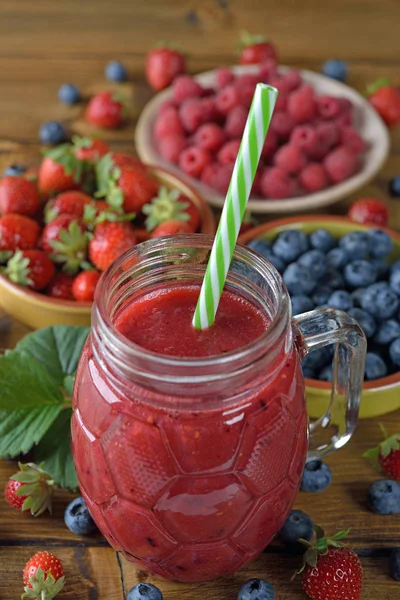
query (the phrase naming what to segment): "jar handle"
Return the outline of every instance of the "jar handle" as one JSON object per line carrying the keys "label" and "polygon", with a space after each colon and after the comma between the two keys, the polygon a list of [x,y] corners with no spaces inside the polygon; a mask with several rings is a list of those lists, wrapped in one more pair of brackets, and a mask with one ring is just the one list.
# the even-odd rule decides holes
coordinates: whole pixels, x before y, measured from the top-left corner
{"label": "jar handle", "polygon": [[319,459],[331,452],[340,448],[346,444],[353,434],[357,423],[362,391],[367,344],[365,336],[357,321],[342,311],[330,308],[325,308],[298,315],[292,319],[294,330],[295,340],[301,359],[314,350],[330,345],[335,343],[335,350],[333,362],[333,378],[331,396],[328,408],[324,415],[310,425],[310,442],[308,460]]}

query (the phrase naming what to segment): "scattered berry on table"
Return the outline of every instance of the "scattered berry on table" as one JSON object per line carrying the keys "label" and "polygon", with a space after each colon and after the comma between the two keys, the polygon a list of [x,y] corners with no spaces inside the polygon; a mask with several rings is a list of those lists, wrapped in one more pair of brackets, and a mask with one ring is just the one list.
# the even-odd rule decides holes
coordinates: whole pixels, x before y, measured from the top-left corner
{"label": "scattered berry on table", "polygon": [[12,257],[8,260],[4,273],[12,282],[31,289],[35,291],[43,290],[49,283],[55,274],[55,266],[53,262],[46,253],[41,250],[35,249],[29,250],[17,250]]}
{"label": "scattered berry on table", "polygon": [[400,486],[395,480],[383,479],[374,482],[368,489],[367,498],[367,503],[370,509],[377,514],[386,515],[396,514],[400,512]]}
{"label": "scattered berry on table", "polygon": [[11,506],[12,506],[18,510],[22,510],[22,507],[27,496],[23,496],[19,490],[23,484],[23,483],[15,480],[11,478],[8,481],[5,488],[4,494],[6,502]]}
{"label": "scattered berry on table", "polygon": [[389,191],[391,195],[391,196],[396,197],[394,198],[400,197],[400,176],[395,176],[397,177],[392,178],[389,183]]}
{"label": "scattered berry on table", "polygon": [[391,342],[389,349],[389,354],[391,359],[393,363],[396,367],[400,367],[400,337],[397,338]]}
{"label": "scattered berry on table", "polygon": [[149,84],[154,90],[159,91],[171,85],[176,77],[186,72],[186,61],[184,55],[177,50],[166,47],[158,47],[149,52],[146,58],[146,67],[145,65],[146,78]]}
{"label": "scattered berry on table", "polygon": [[82,98],[80,90],[74,85],[70,83],[66,83],[61,85],[58,91],[58,97],[60,101],[66,104],[70,105],[75,104],[80,102]]}
{"label": "scattered berry on table", "polygon": [[342,60],[336,59],[329,59],[323,64],[322,69],[322,73],[327,76],[340,81],[345,81],[347,77],[348,73],[348,66],[346,62]]}
{"label": "scattered berry on table", "polygon": [[[365,311],[358,307],[349,308],[348,312],[351,316],[357,320],[364,332],[367,338],[371,338],[374,336],[376,329],[376,323],[372,315],[371,315]],[[399,332],[400,330],[400,324],[399,326]],[[354,304],[354,297],[353,302]]]}
{"label": "scattered berry on table", "polygon": [[107,79],[111,81],[120,82],[126,81],[128,77],[127,71],[125,67],[121,62],[117,61],[111,61],[106,65],[104,74]]}
{"label": "scattered berry on table", "polygon": [[94,298],[95,290],[98,282],[100,278],[100,273],[95,270],[87,270],[81,272],[75,277],[72,288],[72,293],[76,301],[83,302],[93,302]]}
{"label": "scattered berry on table", "polygon": [[96,530],[96,526],[92,518],[83,497],[78,497],[68,504],[64,514],[64,519],[68,529],[77,535],[87,535]]}
{"label": "scattered berry on table", "polygon": [[275,592],[273,586],[268,582],[262,579],[251,579],[242,585],[239,591],[238,595],[237,600],[275,600]]}
{"label": "scattered berry on table", "polygon": [[332,481],[332,475],[330,467],[324,462],[320,460],[313,460],[306,463],[303,473],[300,490],[306,492],[318,493],[323,491],[329,487]]}
{"label": "scattered berry on table", "polygon": [[64,585],[64,580],[63,567],[61,561],[55,556],[46,551],[42,552],[38,552],[28,560],[23,571],[23,579],[25,591],[28,597],[34,600],[40,600],[54,598],[62,589]]}
{"label": "scattered berry on table", "polygon": [[129,590],[127,595],[126,600],[163,600],[163,595],[159,588],[149,583],[139,583]]}
{"label": "scattered berry on table", "polygon": [[360,198],[351,205],[348,215],[350,219],[361,224],[366,223],[373,223],[379,226],[384,226],[388,225],[389,213],[386,203],[384,201],[374,198]]}
{"label": "scattered berry on table", "polygon": [[373,462],[378,460],[383,472],[390,477],[400,481],[400,434],[396,434],[389,436],[381,423],[380,427],[384,435],[384,440],[376,447],[369,450],[362,455]]}
{"label": "scattered berry on table", "polygon": [[39,131],[39,138],[41,143],[49,145],[56,145],[61,144],[67,140],[68,136],[66,130],[62,124],[56,121],[49,121],[42,124]]}
{"label": "scattered berry on table", "polygon": [[75,300],[72,292],[72,288],[75,277],[66,273],[62,272],[57,272],[53,278],[50,282],[45,291],[46,295],[50,297],[55,298],[62,300]]}
{"label": "scattered berry on table", "polygon": [[0,218],[0,251],[14,251],[18,249],[25,250],[34,248],[37,244],[39,236],[40,230],[39,224],[32,219],[23,215],[15,214],[6,214]]}
{"label": "scattered berry on table", "polygon": [[23,165],[16,164],[12,164],[4,170],[2,175],[3,177],[14,176],[14,177],[19,176],[26,172],[27,168]]}
{"label": "scattered berry on table", "polygon": [[254,64],[261,63],[270,59],[276,62],[277,60],[277,53],[275,48],[271,42],[269,42],[267,37],[263,35],[251,35],[248,31],[243,31],[240,36],[241,51],[239,60],[240,64]]}
{"label": "scattered berry on table", "polygon": [[318,229],[310,234],[309,239],[311,247],[322,252],[326,253],[335,247],[337,243],[334,237],[327,231],[323,229]]}
{"label": "scattered berry on table", "polygon": [[[283,526],[278,532],[278,536],[281,541],[288,545],[292,545],[297,546],[299,538],[310,541],[314,533],[314,524],[310,517],[307,514],[300,510],[292,510],[286,520]],[[304,546],[302,546],[302,547],[304,551]]]}
{"label": "scattered berry on table", "polygon": [[42,467],[32,463],[19,463],[19,471],[10,478],[5,489],[5,498],[8,503],[19,510],[30,511],[33,516],[38,516],[47,510],[51,513],[51,505],[54,488],[54,484],[50,476]]}
{"label": "scattered berry on table", "polygon": [[313,310],[314,304],[312,300],[307,296],[301,295],[296,296],[291,296],[291,300],[292,312],[293,315],[297,315]]}
{"label": "scattered berry on table", "polygon": [[0,182],[0,214],[3,215],[10,213],[16,213],[30,217],[35,215],[38,211],[40,206],[39,192],[35,182],[29,181],[22,177],[6,176]]}
{"label": "scattered berry on table", "polygon": [[390,127],[394,126],[400,123],[400,92],[396,87],[389,85],[383,85],[379,88],[378,81],[373,92],[369,97],[369,101],[385,122]]}
{"label": "scattered berry on table", "polygon": [[396,548],[392,553],[390,559],[389,566],[390,564],[390,573],[393,578],[397,581],[400,581],[400,548]]}
{"label": "scattered berry on table", "polygon": [[365,366],[365,380],[371,380],[378,379],[387,376],[387,366],[384,360],[377,354],[373,352],[367,352]]}
{"label": "scattered berry on table", "polygon": [[127,116],[126,103],[126,99],[120,93],[114,92],[106,91],[94,95],[89,102],[85,112],[85,118],[88,122],[97,127],[108,129],[118,129],[125,121]]}

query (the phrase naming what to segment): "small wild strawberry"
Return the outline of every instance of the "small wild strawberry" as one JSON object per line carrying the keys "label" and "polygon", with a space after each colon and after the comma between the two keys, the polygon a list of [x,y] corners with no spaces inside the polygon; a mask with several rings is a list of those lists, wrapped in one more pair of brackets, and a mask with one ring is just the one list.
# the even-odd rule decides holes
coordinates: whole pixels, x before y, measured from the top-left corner
{"label": "small wild strawberry", "polygon": [[363,456],[373,461],[378,461],[383,471],[390,477],[400,481],[400,434],[395,434],[389,437],[383,425],[379,424],[384,436],[384,440],[376,447],[364,453]]}
{"label": "small wild strawberry", "polygon": [[54,483],[48,473],[43,469],[43,465],[37,465],[33,463],[29,463],[25,464],[19,463],[20,471],[11,477],[6,486],[5,491],[5,498],[8,504],[22,511],[30,510],[33,516],[38,516],[47,510],[51,513],[51,504],[54,488]]}

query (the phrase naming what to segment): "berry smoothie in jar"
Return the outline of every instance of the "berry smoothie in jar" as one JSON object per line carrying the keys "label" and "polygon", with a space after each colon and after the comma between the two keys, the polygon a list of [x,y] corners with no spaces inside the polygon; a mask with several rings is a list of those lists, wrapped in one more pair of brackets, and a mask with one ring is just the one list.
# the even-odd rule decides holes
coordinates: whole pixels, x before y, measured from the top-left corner
{"label": "berry smoothie in jar", "polygon": [[349,389],[341,389],[348,403],[340,403],[349,416],[337,429],[333,438],[323,440],[325,431],[319,431],[319,446],[310,453],[313,459],[341,446],[351,435],[356,422],[362,378],[363,335],[351,318],[339,311],[322,310],[299,317],[297,325],[291,320],[289,298],[282,281],[274,267],[251,250],[237,247],[213,326],[203,331],[194,330],[192,321],[213,238],[196,235],[162,238],[141,244],[118,259],[104,274],[96,290],[91,332],[82,355],[76,377],[72,426],[72,448],[81,491],[97,525],[111,545],[148,572],[167,579],[190,582],[203,581],[230,574],[260,554],[285,521],[297,493],[308,451],[308,422],[300,360],[312,348],[338,342],[341,350],[338,371],[342,376],[343,358],[348,358]]}

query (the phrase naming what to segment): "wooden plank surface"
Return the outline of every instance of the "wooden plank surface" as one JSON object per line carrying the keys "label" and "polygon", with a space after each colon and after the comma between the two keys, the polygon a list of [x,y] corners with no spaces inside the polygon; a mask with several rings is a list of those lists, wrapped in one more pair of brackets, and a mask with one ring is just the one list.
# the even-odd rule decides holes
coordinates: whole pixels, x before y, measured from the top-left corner
{"label": "wooden plank surface", "polygon": [[[349,61],[351,85],[363,92],[366,84],[383,75],[391,77],[394,83],[400,84],[400,3],[395,0],[338,0],[329,3],[318,0],[242,1],[180,0],[141,2],[134,0],[85,0],[42,0],[38,2],[2,0],[0,7],[0,169],[15,161],[34,163],[38,158],[37,134],[41,122],[50,119],[61,120],[76,133],[90,134],[95,132],[82,120],[82,107],[63,107],[56,99],[58,85],[70,80],[82,88],[85,95],[111,86],[103,78],[104,64],[111,59],[122,59],[128,68],[133,80],[122,86],[131,97],[132,117],[126,129],[101,134],[115,148],[134,151],[133,137],[136,118],[151,94],[143,80],[144,55],[158,39],[179,42],[188,53],[190,69],[195,72],[234,62],[234,46],[240,30],[246,28],[253,32],[267,32],[279,47],[282,63],[318,70],[326,58],[335,56]],[[25,562],[35,551],[46,549],[56,552],[65,565],[67,587],[60,598],[100,600],[124,599],[129,587],[148,577],[113,551],[99,535],[82,539],[71,534],[63,523],[63,511],[72,496],[65,492],[57,492],[53,515],[34,520],[0,504],[0,600],[14,600],[22,591],[21,571]],[[400,598],[400,585],[388,576],[388,558],[393,548],[400,545],[400,521],[395,517],[380,517],[367,511],[365,500],[367,486],[379,476],[361,457],[363,451],[380,441],[377,421],[363,421],[348,446],[328,459],[334,474],[333,486],[322,495],[299,494],[296,504],[330,532],[342,527],[353,526],[348,540],[361,556],[365,572],[364,600]],[[231,600],[236,597],[239,585],[252,576],[267,577],[276,587],[277,600],[297,600],[305,597],[297,582],[289,581],[297,561],[274,542],[258,560],[228,579],[200,585],[183,585],[158,582],[167,600],[212,598],[216,600]],[[390,208],[392,227],[400,229],[400,202],[390,199],[387,192],[387,180],[400,172],[400,133],[392,132],[392,153],[379,176],[360,193],[386,199]],[[12,347],[29,329],[0,312],[0,348]],[[15,470],[15,463],[3,461],[0,465],[0,489]],[[382,418],[390,432],[400,431],[400,413]],[[344,213],[353,196],[331,208],[332,213]]]}

